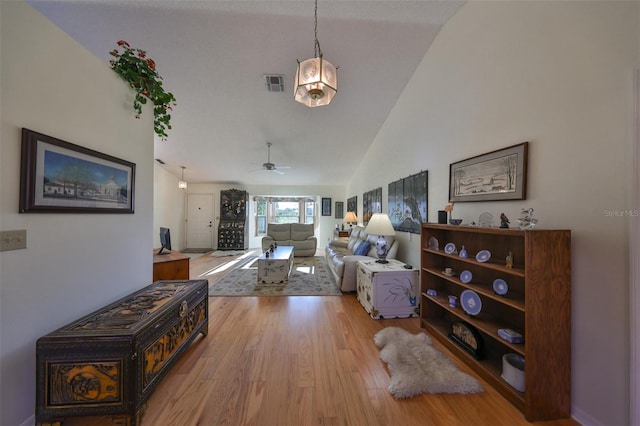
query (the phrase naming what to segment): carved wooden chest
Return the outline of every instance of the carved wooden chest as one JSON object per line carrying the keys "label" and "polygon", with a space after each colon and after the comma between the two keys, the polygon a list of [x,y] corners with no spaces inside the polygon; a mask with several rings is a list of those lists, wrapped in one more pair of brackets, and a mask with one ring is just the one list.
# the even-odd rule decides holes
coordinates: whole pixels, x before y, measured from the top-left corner
{"label": "carved wooden chest", "polygon": [[169,369],[200,332],[206,336],[208,328],[208,280],[185,280],[181,281],[158,281],[101,309],[38,339],[36,346],[36,425],[58,424],[66,417],[77,416],[110,415],[127,425],[134,426],[139,423],[145,402]]}

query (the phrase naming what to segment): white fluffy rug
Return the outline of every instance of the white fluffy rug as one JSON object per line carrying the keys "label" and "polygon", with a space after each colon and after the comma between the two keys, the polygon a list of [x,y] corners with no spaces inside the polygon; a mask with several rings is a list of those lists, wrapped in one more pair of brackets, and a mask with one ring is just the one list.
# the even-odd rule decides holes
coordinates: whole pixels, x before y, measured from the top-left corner
{"label": "white fluffy rug", "polygon": [[399,327],[386,327],[374,336],[374,343],[380,348],[380,359],[387,363],[391,378],[388,390],[396,399],[407,398],[424,393],[460,393],[465,394],[482,392],[484,390],[479,381],[458,369],[452,361],[431,345],[431,339],[422,332],[414,335]]}

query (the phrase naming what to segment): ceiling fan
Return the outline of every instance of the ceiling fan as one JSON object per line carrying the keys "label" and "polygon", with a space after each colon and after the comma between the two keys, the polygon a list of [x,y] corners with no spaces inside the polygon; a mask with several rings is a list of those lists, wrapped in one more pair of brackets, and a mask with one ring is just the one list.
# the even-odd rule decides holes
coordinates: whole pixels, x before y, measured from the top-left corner
{"label": "ceiling fan", "polygon": [[253,163],[254,165],[261,166],[261,168],[253,171],[258,171],[263,170],[276,173],[282,175],[286,173],[281,170],[290,169],[291,167],[287,165],[277,165],[271,162],[270,157],[270,149],[273,143],[269,142],[265,142],[268,148],[268,158],[267,162],[260,164]]}

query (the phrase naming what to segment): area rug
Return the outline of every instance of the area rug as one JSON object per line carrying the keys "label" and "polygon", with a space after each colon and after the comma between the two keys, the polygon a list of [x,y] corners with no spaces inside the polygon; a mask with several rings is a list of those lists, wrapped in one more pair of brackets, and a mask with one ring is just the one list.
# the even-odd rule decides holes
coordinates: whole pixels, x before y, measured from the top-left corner
{"label": "area rug", "polygon": [[215,283],[209,286],[209,296],[304,296],[315,295],[319,296],[330,295],[340,295],[341,293],[336,284],[323,257],[316,256],[314,257],[306,257],[294,258],[294,265],[292,273],[287,283],[267,284],[257,282],[257,258],[233,270]]}
{"label": "area rug", "polygon": [[431,345],[431,339],[423,333],[413,334],[399,327],[386,327],[374,336],[374,342],[381,350],[379,355],[381,360],[387,363],[391,378],[388,390],[396,399],[409,398],[424,393],[438,394],[443,393],[451,393],[466,394],[482,392],[484,390],[479,381],[458,369],[452,361]]}

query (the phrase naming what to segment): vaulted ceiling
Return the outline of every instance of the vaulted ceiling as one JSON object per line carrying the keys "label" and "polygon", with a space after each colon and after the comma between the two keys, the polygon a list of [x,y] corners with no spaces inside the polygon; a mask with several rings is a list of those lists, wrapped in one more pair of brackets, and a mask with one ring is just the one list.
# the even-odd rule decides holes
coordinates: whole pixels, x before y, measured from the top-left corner
{"label": "vaulted ceiling", "polygon": [[[155,157],[166,163],[163,167],[180,177],[181,166],[185,166],[185,179],[190,182],[214,182],[240,184],[299,185],[342,185],[349,179],[355,163],[367,150],[440,29],[462,7],[463,1],[399,0],[318,0],[318,37],[324,57],[338,67],[339,91],[329,106],[308,108],[293,100],[293,84],[297,61],[314,56],[314,2],[310,0],[242,0],[220,1],[166,0],[150,1],[126,0],[29,0],[31,4],[86,48],[107,64],[118,40],[126,40],[134,47],[145,50],[156,62],[166,89],[175,95],[177,103],[172,115],[172,128],[166,141],[155,140]],[[271,142],[271,163],[290,166],[284,175],[258,170],[267,160],[267,142]],[[267,91],[265,75],[284,75],[285,92],[279,93]]]}

